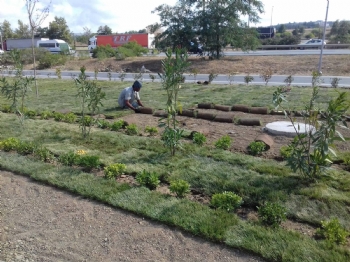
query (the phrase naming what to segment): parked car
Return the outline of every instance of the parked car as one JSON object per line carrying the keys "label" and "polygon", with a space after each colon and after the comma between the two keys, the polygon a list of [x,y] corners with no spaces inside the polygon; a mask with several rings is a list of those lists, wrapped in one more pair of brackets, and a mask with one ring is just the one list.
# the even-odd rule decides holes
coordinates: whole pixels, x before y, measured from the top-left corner
{"label": "parked car", "polygon": [[301,44],[299,44],[300,48],[300,49],[313,48],[319,48],[317,49],[321,48],[323,42],[324,47],[326,45],[326,41],[322,42],[324,41],[321,39],[311,39],[309,40],[305,43]]}

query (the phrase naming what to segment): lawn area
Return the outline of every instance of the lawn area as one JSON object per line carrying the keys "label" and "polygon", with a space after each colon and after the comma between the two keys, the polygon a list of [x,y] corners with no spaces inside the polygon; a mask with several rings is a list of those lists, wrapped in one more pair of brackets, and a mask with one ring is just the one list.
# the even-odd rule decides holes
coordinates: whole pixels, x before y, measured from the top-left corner
{"label": "lawn area", "polygon": [[[48,150],[42,161],[29,152],[10,150],[0,150],[0,168],[29,176],[34,179],[71,192],[115,206],[166,224],[175,226],[193,234],[256,254],[270,261],[350,261],[350,244],[349,237],[344,245],[336,245],[315,237],[315,230],[321,226],[321,221],[327,221],[335,217],[346,230],[350,231],[350,173],[336,165],[324,176],[311,183],[289,169],[284,161],[251,156],[243,153],[215,148],[212,142],[199,146],[184,138],[182,148],[172,157],[159,136],[149,136],[140,130],[140,135],[129,135],[124,128],[116,131],[96,125],[92,129],[89,138],[83,139],[78,121],[68,123],[51,118],[44,120],[40,116],[43,111],[73,113],[79,117],[81,110],[81,103],[73,80],[47,79],[38,79],[39,97],[35,96],[35,89],[26,96],[24,102],[25,109],[35,111],[36,115],[21,122],[16,114],[4,112],[12,103],[0,94],[0,142],[13,137],[23,142],[32,143],[35,147]],[[203,86],[187,83],[182,86],[178,97],[184,109],[193,108],[199,103],[212,103],[223,105],[243,104],[249,106],[267,107],[272,110],[272,95],[277,87],[234,85],[215,85]],[[132,179],[144,170],[158,174],[163,189],[168,188],[171,182],[179,179],[187,181],[190,185],[191,192],[187,197],[179,198],[167,191],[150,190],[137,184],[119,180],[109,180],[103,177],[103,168],[115,163],[126,164],[125,176]],[[96,81],[106,94],[99,113],[107,117],[112,122],[135,115],[132,111],[117,109],[117,101],[120,91],[132,83],[116,81]],[[257,215],[257,208],[266,202],[277,203],[286,208],[288,221],[284,226],[273,228],[262,225],[256,217],[242,217],[242,211]],[[144,104],[158,110],[164,109],[167,96],[160,83],[145,83],[141,91],[141,99]],[[234,212],[213,208],[208,202],[213,194],[231,191],[243,198],[242,207]],[[88,170],[73,166],[63,165],[60,161],[65,154],[82,150],[89,156],[98,156],[100,162],[99,167]],[[290,110],[303,110],[313,89],[302,87],[292,87],[287,97]],[[321,88],[315,106],[319,109],[325,109],[329,101],[337,96],[338,89]],[[296,224],[310,228],[311,234],[304,234],[292,227]],[[193,196],[198,194],[202,197],[200,201]],[[345,139],[349,141],[350,137],[346,132]]]}

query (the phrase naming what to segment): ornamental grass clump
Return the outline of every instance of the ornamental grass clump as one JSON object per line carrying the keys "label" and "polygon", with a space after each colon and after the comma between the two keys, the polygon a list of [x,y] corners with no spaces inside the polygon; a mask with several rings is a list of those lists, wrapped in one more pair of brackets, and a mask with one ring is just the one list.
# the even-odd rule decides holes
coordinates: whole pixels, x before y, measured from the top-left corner
{"label": "ornamental grass clump", "polygon": [[110,165],[104,168],[104,172],[105,178],[110,179],[116,178],[121,175],[126,171],[126,165],[121,163],[116,163],[111,165]]}
{"label": "ornamental grass clump", "polygon": [[226,192],[221,193],[217,193],[213,195],[211,200],[210,202],[211,206],[212,206],[218,209],[222,209],[228,211],[228,212],[233,211],[238,208],[240,207],[243,202],[242,197],[241,197],[236,194],[232,192],[224,191]]}

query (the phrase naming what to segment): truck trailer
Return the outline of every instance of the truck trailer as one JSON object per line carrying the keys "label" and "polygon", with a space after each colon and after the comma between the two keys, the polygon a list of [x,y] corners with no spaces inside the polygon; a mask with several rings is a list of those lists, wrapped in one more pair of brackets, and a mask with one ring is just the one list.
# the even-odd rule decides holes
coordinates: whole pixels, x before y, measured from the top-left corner
{"label": "truck trailer", "polygon": [[152,48],[154,48],[153,44],[154,40],[154,35],[152,34],[144,33],[141,33],[137,34],[125,34],[103,35],[97,35],[89,39],[88,45],[88,49],[90,52],[98,46],[104,46],[109,45],[113,48],[116,48],[125,44],[129,42],[134,41],[136,42],[143,47],[151,49]]}
{"label": "truck trailer", "polygon": [[[4,50],[10,51],[14,49],[24,49],[31,48],[32,46],[32,39],[30,38],[19,38],[17,39],[8,39],[5,41]],[[40,41],[45,40],[49,40],[49,38],[34,38],[34,47],[37,47],[37,42]]]}

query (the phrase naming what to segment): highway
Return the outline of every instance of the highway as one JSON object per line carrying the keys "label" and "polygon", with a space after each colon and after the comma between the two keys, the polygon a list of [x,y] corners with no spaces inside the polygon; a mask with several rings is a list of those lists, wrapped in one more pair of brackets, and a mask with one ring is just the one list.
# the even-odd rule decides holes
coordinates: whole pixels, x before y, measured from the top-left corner
{"label": "highway", "polygon": [[[220,74],[212,81],[212,84],[228,85],[233,84],[245,84],[244,79],[245,75],[236,75],[230,79],[228,75]],[[350,88],[350,77],[344,76],[322,76],[320,86],[325,87],[331,87],[332,78],[340,78],[338,86],[345,88]],[[291,86],[303,86],[307,87],[311,85],[312,76],[293,76],[294,80]],[[195,77],[192,75],[184,74],[186,83],[194,83],[200,81],[202,82],[210,80],[208,74],[199,74]],[[111,72],[109,77],[107,72],[99,72],[97,76],[97,80],[109,81],[109,78],[114,81],[121,81],[120,77],[120,73]],[[270,86],[285,86],[284,80],[286,79],[287,75],[273,75],[267,85]],[[37,70],[37,78],[57,78],[55,71],[45,70]],[[72,79],[78,76],[80,72],[78,71],[62,71],[61,74],[63,79]],[[250,85],[265,85],[265,83],[259,75],[250,75],[254,78]],[[129,82],[134,81],[136,73],[126,73],[124,81]],[[145,82],[150,82],[152,81],[148,73],[144,73],[139,80]],[[33,75],[33,70],[24,70],[23,74],[27,76]],[[86,72],[90,79],[96,78],[94,72]],[[156,77],[154,81],[156,82],[160,82],[160,77],[155,73],[151,73]],[[9,71],[2,71],[0,75],[8,76]]]}

